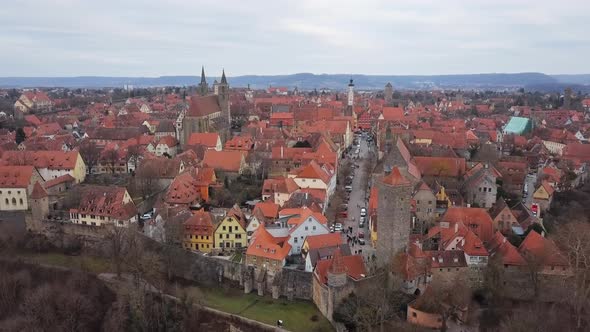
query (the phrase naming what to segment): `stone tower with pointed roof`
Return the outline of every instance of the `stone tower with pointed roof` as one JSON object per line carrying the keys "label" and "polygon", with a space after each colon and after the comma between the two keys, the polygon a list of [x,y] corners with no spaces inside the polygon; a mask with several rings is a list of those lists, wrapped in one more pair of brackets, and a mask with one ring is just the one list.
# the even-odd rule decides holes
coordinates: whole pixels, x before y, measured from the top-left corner
{"label": "stone tower with pointed roof", "polygon": [[30,195],[29,199],[29,203],[31,208],[32,220],[35,224],[41,222],[46,218],[49,213],[49,208],[48,195],[46,191],[39,182],[36,182]]}
{"label": "stone tower with pointed roof", "polygon": [[342,287],[346,285],[347,279],[347,273],[346,269],[340,249],[336,249],[333,253],[332,263],[328,270],[327,277],[327,285],[330,287]]}
{"label": "stone tower with pointed roof", "polygon": [[221,82],[217,84],[216,94],[218,98],[218,100],[222,113],[222,117],[226,120],[228,124],[231,124],[231,117],[229,97],[229,87],[224,70],[222,72]]}
{"label": "stone tower with pointed roof", "polygon": [[412,189],[413,189],[412,183],[401,173],[399,167],[393,167],[390,172],[387,172],[377,180],[378,199],[377,214],[377,234],[376,255],[379,266],[385,266],[392,263],[393,257],[398,253],[406,251],[409,242],[409,238],[411,227],[411,214],[410,210]]}
{"label": "stone tower with pointed roof", "polygon": [[353,79],[351,78],[348,85],[348,97],[346,110],[344,115],[347,116],[351,116],[353,115],[354,101],[354,86]]}
{"label": "stone tower with pointed roof", "polygon": [[384,91],[384,96],[385,102],[388,106],[389,105],[393,102],[393,87],[391,83],[387,83],[385,86]]}
{"label": "stone tower with pointed roof", "polygon": [[201,79],[201,80],[198,86],[198,93],[202,96],[206,96],[208,93],[209,89],[207,84],[204,70],[204,66],[202,66]]}

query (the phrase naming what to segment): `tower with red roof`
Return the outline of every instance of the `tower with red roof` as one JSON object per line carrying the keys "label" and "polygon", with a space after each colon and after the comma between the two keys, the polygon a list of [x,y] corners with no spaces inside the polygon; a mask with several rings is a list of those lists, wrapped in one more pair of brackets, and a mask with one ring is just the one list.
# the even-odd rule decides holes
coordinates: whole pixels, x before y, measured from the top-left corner
{"label": "tower with red roof", "polygon": [[406,251],[408,245],[411,226],[411,216],[410,207],[412,188],[412,184],[400,171],[399,167],[393,167],[390,172],[386,172],[377,182],[378,198],[377,214],[379,219],[377,227],[377,233],[376,254],[379,265],[384,266],[390,264],[394,256],[398,253]]}

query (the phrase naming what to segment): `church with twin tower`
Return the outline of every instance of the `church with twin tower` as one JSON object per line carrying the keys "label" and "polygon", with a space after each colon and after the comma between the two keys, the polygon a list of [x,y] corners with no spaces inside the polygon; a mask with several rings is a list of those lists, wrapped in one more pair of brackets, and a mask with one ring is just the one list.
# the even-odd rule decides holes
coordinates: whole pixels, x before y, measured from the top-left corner
{"label": "church with twin tower", "polygon": [[192,133],[202,133],[213,132],[218,133],[224,142],[230,137],[231,121],[231,107],[229,91],[229,86],[224,69],[219,83],[216,80],[213,85],[213,91],[210,90],[205,75],[204,67],[202,67],[200,82],[197,87],[197,94],[190,97],[187,107],[181,111],[176,121],[177,136],[182,145],[186,145]]}

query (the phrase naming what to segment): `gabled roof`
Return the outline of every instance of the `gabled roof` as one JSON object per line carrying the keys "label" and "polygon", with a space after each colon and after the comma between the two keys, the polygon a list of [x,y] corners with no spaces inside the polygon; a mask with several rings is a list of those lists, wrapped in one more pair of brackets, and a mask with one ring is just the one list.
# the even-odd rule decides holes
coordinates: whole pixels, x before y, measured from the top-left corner
{"label": "gabled roof", "polygon": [[29,186],[34,170],[34,166],[0,166],[0,188],[26,188]]}
{"label": "gabled roof", "polygon": [[208,236],[212,235],[213,231],[213,222],[214,218],[210,213],[201,209],[192,213],[191,217],[184,221],[185,231],[190,234],[197,235],[201,235]]}
{"label": "gabled roof", "polygon": [[227,151],[206,150],[204,155],[203,164],[204,166],[213,168],[217,170],[221,170],[231,172],[239,172],[242,166],[246,152],[233,150]]}
{"label": "gabled roof", "polygon": [[386,176],[382,179],[383,183],[393,186],[406,186],[411,184],[411,182],[401,174],[399,169],[398,167],[394,167],[389,175]]}
{"label": "gabled roof", "polygon": [[291,172],[291,174],[294,174],[297,178],[318,179],[327,184],[330,180],[332,176],[326,171],[313,159],[309,164],[301,167]]}
{"label": "gabled roof", "polygon": [[508,265],[512,265],[521,266],[526,265],[526,262],[516,248],[498,231],[494,235],[491,241],[488,243],[487,248],[491,255],[492,256],[499,255],[502,261],[502,264]]}
{"label": "gabled roof", "polygon": [[319,261],[315,267],[314,274],[322,284],[326,284],[328,280],[328,272],[335,273],[346,273],[347,276],[355,280],[361,280],[367,273],[362,256],[358,255],[344,256],[343,257],[339,249],[334,251],[333,258]]}
{"label": "gabled roof", "polygon": [[466,165],[464,158],[436,157],[429,157],[415,156],[413,160],[423,176],[439,176],[458,177],[462,176],[465,172]]}
{"label": "gabled roof", "polygon": [[291,250],[291,246],[286,239],[273,237],[266,229],[263,223],[259,226],[252,236],[250,244],[246,252],[247,255],[272,259],[281,261],[285,259]]}
{"label": "gabled roof", "polygon": [[189,108],[186,116],[193,117],[202,117],[210,115],[217,112],[221,112],[221,108],[217,96],[213,95],[209,96],[195,96],[191,97],[189,104]]}
{"label": "gabled roof", "polygon": [[188,145],[204,145],[210,148],[215,148],[219,140],[219,135],[216,133],[192,133],[189,138],[187,144]]}
{"label": "gabled roof", "polygon": [[256,204],[253,210],[257,210],[257,209],[261,211],[263,216],[266,218],[275,219],[278,215],[279,205],[272,202],[266,201],[264,202],[260,202]]}
{"label": "gabled roof", "polygon": [[327,247],[335,247],[343,244],[343,239],[340,233],[329,233],[327,234],[315,235],[311,235],[306,237],[305,242],[307,242],[309,250],[322,248]]}
{"label": "gabled roof", "polygon": [[46,191],[45,190],[38,181],[36,181],[30,196],[30,198],[35,199],[40,199],[48,196]]}
{"label": "gabled roof", "polygon": [[541,262],[545,265],[560,266],[564,266],[568,265],[567,261],[563,255],[562,255],[553,241],[542,236],[534,230],[531,230],[519,247],[518,250],[524,257],[533,257]]}
{"label": "gabled roof", "polygon": [[488,242],[493,237],[493,220],[484,208],[479,208],[455,207],[450,207],[442,217],[442,221],[447,222],[460,222],[480,237],[484,242]]}
{"label": "gabled roof", "polygon": [[58,151],[6,151],[2,156],[2,162],[6,165],[29,165],[37,168],[60,169],[74,169],[79,155],[79,151],[71,151],[65,152],[60,150]]}

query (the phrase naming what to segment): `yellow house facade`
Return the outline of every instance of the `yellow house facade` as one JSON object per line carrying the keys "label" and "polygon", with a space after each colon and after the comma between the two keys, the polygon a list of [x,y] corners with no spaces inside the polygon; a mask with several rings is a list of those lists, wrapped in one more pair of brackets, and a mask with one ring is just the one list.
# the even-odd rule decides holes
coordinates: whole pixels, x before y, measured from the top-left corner
{"label": "yellow house facade", "polygon": [[188,219],[184,223],[184,233],[183,246],[185,250],[198,251],[206,253],[210,253],[214,247],[214,232],[213,218],[210,213],[206,212],[203,209],[196,212]]}
{"label": "yellow house facade", "polygon": [[215,231],[215,249],[223,251],[233,251],[237,249],[247,248],[247,234],[245,226],[233,215],[228,215],[219,223]]}

